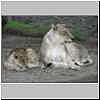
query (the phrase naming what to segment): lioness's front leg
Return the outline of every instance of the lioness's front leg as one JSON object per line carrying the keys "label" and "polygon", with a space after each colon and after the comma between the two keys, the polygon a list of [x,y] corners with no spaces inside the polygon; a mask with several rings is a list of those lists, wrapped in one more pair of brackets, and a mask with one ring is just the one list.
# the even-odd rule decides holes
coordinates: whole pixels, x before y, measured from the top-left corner
{"label": "lioness's front leg", "polygon": [[49,72],[51,68],[52,69],[53,68],[53,64],[51,63],[46,64],[46,65],[42,63],[41,66],[41,70],[44,72]]}

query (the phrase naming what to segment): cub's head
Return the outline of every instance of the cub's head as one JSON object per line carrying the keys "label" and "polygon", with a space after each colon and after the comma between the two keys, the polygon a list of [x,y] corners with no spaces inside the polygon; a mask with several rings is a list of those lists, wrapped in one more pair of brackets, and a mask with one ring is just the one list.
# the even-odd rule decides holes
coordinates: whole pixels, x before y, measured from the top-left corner
{"label": "cub's head", "polygon": [[39,65],[39,59],[37,53],[35,52],[36,51],[31,48],[17,48],[12,50],[11,51],[9,54],[9,58],[8,56],[7,62],[6,60],[4,64],[5,68],[12,70],[21,71],[23,71],[29,68],[36,67]]}
{"label": "cub's head", "polygon": [[17,64],[19,66],[26,66],[28,62],[27,52],[26,49],[22,48],[17,48],[11,51],[13,54],[13,59],[16,65]]}

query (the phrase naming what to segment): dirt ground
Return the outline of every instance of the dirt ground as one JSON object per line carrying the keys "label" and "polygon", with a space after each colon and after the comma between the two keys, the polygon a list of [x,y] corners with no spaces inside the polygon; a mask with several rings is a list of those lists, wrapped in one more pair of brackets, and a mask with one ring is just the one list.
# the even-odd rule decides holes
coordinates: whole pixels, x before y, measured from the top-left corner
{"label": "dirt ground", "polygon": [[92,65],[88,66],[86,66],[82,67],[80,71],[73,70],[69,69],[58,68],[54,69],[47,73],[45,72],[41,72],[41,70],[38,66],[38,68],[33,68],[23,72],[9,71],[5,69],[4,70],[3,64],[6,59],[9,52],[12,48],[16,48],[16,47],[20,48],[25,47],[31,47],[39,51],[39,49],[41,42],[42,38],[25,37],[17,36],[13,36],[9,35],[7,36],[3,36],[2,41],[2,72],[2,82],[5,83],[97,83],[98,81],[98,67],[97,69],[98,63],[98,59],[97,42],[98,41],[93,38],[90,38],[90,41],[86,41],[84,44],[85,47],[87,47],[94,62]]}

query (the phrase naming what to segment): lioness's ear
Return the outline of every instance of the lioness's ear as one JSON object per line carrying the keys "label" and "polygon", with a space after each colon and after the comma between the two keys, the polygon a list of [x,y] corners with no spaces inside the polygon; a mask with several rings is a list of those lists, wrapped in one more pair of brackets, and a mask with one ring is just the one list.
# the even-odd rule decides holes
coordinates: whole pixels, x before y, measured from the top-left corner
{"label": "lioness's ear", "polygon": [[54,31],[57,29],[56,26],[57,25],[52,24],[51,26]]}

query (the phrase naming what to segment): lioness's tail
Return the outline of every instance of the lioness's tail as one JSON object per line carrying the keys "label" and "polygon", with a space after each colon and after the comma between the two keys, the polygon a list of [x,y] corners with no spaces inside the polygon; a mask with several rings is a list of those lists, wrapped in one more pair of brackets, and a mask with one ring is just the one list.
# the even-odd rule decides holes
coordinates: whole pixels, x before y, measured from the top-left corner
{"label": "lioness's tail", "polygon": [[81,62],[77,62],[78,65],[81,66],[85,66],[93,64],[93,60],[89,58],[84,61],[80,63]]}
{"label": "lioness's tail", "polygon": [[93,60],[89,58],[90,59],[86,59],[88,60],[82,64],[87,65],[93,64]]}

